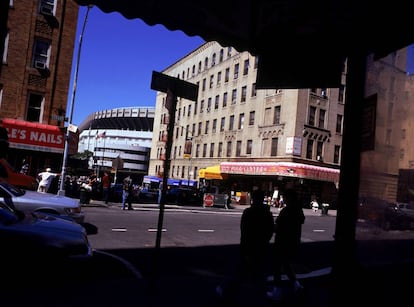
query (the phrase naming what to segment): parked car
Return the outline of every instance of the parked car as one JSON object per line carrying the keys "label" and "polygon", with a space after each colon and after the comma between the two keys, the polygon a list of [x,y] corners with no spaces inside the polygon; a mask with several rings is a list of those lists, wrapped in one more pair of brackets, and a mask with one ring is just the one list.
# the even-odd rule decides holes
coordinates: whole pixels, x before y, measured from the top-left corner
{"label": "parked car", "polygon": [[144,190],[137,191],[134,196],[134,201],[138,203],[149,203],[154,204],[158,203],[159,190],[154,190],[142,189]]}
{"label": "parked car", "polygon": [[38,184],[37,179],[32,176],[24,174],[18,172],[9,164],[7,160],[3,159],[0,159],[0,178],[4,181],[13,185],[20,188],[30,190],[37,190]]}
{"label": "parked car", "polygon": [[409,215],[414,217],[414,205],[409,203],[396,203],[399,208],[403,211]]}
{"label": "parked car", "polygon": [[384,215],[382,222],[382,228],[387,231],[392,229],[399,230],[414,230],[414,216],[410,215],[405,211],[400,208],[398,204],[394,203],[389,203],[389,205],[385,208]]}
{"label": "parked car", "polygon": [[170,189],[167,191],[166,199],[166,203],[171,204],[183,205],[202,206],[203,202],[203,198],[201,194],[198,190],[190,188],[179,187],[175,187]]}
{"label": "parked car", "polygon": [[15,209],[22,211],[44,212],[57,215],[62,217],[71,219],[78,223],[84,223],[85,216],[78,200],[59,195],[34,191],[24,190],[4,182],[0,182],[0,202],[9,204],[11,202]]}
{"label": "parked car", "polygon": [[0,202],[0,244],[2,248],[0,255],[0,259],[6,266],[10,264],[17,264],[16,268],[30,263],[35,264],[43,263],[49,265],[57,261],[79,259],[89,259],[93,254],[86,229],[81,225],[71,220],[60,218],[56,216],[41,212],[25,212],[18,210],[12,208],[4,202]]}

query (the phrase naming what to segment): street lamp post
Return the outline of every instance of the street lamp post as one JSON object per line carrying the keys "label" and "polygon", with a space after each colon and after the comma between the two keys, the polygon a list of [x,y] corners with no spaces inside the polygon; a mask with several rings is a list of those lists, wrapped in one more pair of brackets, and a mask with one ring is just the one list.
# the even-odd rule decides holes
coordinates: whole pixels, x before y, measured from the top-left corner
{"label": "street lamp post", "polygon": [[70,130],[69,126],[72,125],[74,105],[75,100],[76,90],[80,60],[81,50],[83,38],[84,33],[90,9],[94,6],[88,4],[84,19],[78,45],[77,59],[75,67],[73,84],[72,95],[70,106],[70,109],[68,121],[68,125],[67,130],[66,128],[65,144],[60,181],[60,188],[58,192],[59,195],[64,195],[65,193],[64,188],[64,184],[66,173],[67,158],[69,149]]}

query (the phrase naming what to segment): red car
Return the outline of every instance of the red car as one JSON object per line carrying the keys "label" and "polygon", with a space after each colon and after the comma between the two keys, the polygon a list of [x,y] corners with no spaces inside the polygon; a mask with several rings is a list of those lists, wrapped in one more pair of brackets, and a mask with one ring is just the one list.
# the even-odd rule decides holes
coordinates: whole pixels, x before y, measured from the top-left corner
{"label": "red car", "polygon": [[32,177],[32,176],[20,173],[15,170],[14,169],[8,162],[8,161],[4,159],[0,159],[0,180],[4,181],[17,187],[28,190],[37,190],[38,183],[36,179],[37,178]]}

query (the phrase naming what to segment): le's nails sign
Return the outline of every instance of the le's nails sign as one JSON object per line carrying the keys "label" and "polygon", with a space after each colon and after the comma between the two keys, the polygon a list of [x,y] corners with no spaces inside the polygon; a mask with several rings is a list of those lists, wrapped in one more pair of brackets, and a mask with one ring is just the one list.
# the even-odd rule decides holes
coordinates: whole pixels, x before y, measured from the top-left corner
{"label": "le's nails sign", "polygon": [[10,148],[16,148],[30,150],[59,153],[63,153],[65,142],[65,137],[62,131],[56,126],[11,119],[2,119],[1,124],[7,130],[9,139]]}

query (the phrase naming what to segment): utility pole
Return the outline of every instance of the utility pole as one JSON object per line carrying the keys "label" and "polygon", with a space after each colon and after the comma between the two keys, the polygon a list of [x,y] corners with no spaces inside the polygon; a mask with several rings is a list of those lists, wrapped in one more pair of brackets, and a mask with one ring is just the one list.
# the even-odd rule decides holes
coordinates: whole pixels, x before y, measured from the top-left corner
{"label": "utility pole", "polygon": [[83,38],[88,17],[90,9],[94,6],[88,4],[84,19],[78,45],[77,59],[75,67],[73,84],[72,95],[70,106],[69,116],[68,123],[68,127],[66,128],[65,145],[63,158],[61,174],[60,183],[60,187],[58,193],[60,195],[65,195],[64,187],[64,183],[66,175],[66,168],[70,142],[70,131],[69,126],[72,125],[74,105],[75,101],[76,90],[80,60],[81,50]]}

